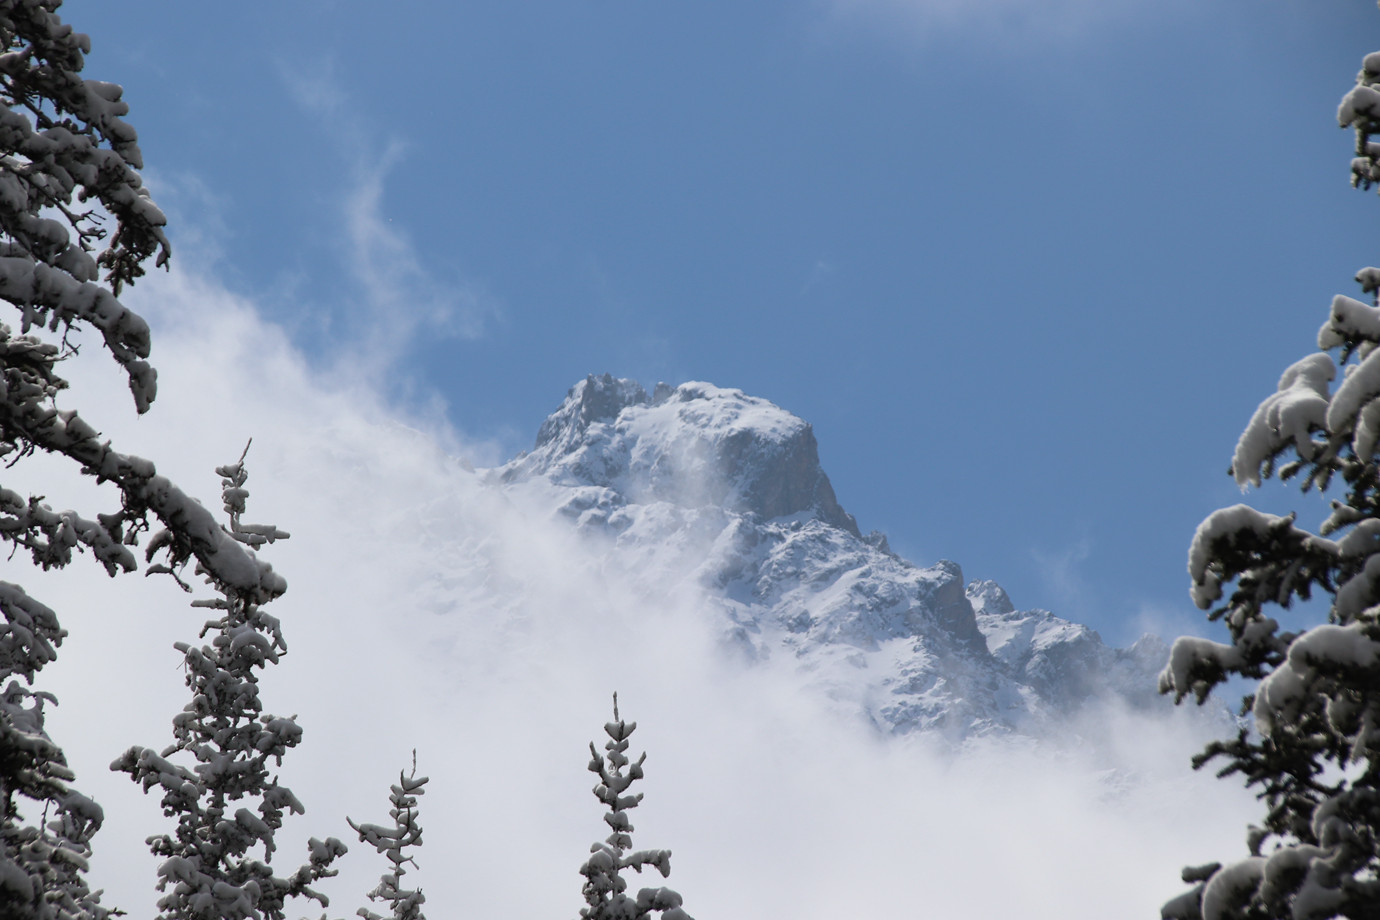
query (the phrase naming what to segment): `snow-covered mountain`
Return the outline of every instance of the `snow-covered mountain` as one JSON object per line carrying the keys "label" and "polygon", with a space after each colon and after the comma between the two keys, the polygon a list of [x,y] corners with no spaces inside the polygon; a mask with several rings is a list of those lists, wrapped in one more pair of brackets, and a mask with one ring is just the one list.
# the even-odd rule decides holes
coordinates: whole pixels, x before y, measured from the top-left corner
{"label": "snow-covered mountain", "polygon": [[705,383],[660,384],[649,394],[633,380],[590,376],[572,387],[561,407],[542,424],[533,450],[483,474],[491,484],[570,521],[594,543],[601,541],[609,563],[642,583],[648,593],[687,591],[702,597],[727,646],[755,662],[790,662],[843,707],[860,711],[885,733],[936,732],[955,740],[980,735],[1031,732],[1074,713],[1091,700],[1117,695],[1133,706],[1150,705],[1167,648],[1149,635],[1127,649],[1108,648],[1095,631],[1041,610],[1017,610],[997,582],[966,582],[958,564],[946,560],[924,567],[896,556],[881,533],[861,534],[853,517],[842,508],[820,463],[811,425],[765,400]]}

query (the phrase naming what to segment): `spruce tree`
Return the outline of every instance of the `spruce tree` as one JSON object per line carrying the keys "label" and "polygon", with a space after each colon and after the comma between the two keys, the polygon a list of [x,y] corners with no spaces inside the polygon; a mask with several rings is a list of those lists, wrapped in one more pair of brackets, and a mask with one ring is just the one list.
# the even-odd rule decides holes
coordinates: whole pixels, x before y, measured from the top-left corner
{"label": "spruce tree", "polygon": [[[303,813],[302,803],[272,772],[303,734],[295,719],[264,713],[259,697],[259,671],[278,662],[287,650],[279,621],[266,612],[254,592],[245,592],[204,567],[197,568],[219,596],[192,604],[217,611],[200,633],[206,644],[179,642],[192,699],[173,721],[174,743],[160,752],[135,745],[110,766],[128,774],[146,790],[160,789],[163,812],[177,821],[175,831],[148,838],[151,851],[165,859],[158,868],[159,920],[284,920],[289,899],[306,898],[328,905],[328,899],[310,886],[337,873],[330,865],[346,848],[335,838],[308,841],[308,860],[288,876],[276,876],[271,865],[285,812]],[[247,546],[258,547],[290,536],[272,525],[245,525],[241,519],[248,495],[243,455],[239,462],[218,468],[229,525],[225,532]],[[190,765],[172,760],[180,754]]]}
{"label": "spruce tree", "polygon": [[613,721],[605,724],[604,729],[608,738],[603,756],[590,744],[591,760],[587,768],[600,778],[593,790],[595,795],[608,809],[603,819],[612,831],[607,837],[591,846],[591,854],[579,871],[585,879],[583,890],[586,906],[580,910],[581,920],[644,920],[659,911],[664,920],[693,920],[681,907],[683,897],[666,887],[640,889],[635,897],[627,895],[627,882],[622,876],[623,870],[630,868],[639,873],[647,866],[655,868],[664,877],[669,876],[671,851],[665,849],[632,851],[631,833],[634,829],[627,813],[641,802],[642,793],[626,794],[632,783],[643,777],[644,752],[634,763],[626,754],[637,723],[623,721],[619,715],[617,697],[613,696]]}
{"label": "spruce tree", "polygon": [[400,774],[398,783],[390,788],[390,816],[394,822],[392,827],[369,824],[360,825],[347,819],[361,841],[375,847],[391,863],[391,869],[382,875],[378,886],[368,894],[369,900],[387,902],[392,914],[387,918],[361,907],[356,913],[367,920],[425,920],[421,906],[426,900],[420,889],[402,888],[402,877],[407,874],[406,863],[416,866],[415,858],[406,851],[422,844],[422,829],[418,819],[418,799],[424,792],[428,777],[416,778],[416,756],[414,750],[411,774]]}
{"label": "spruce tree", "polygon": [[[1194,888],[1163,906],[1164,918],[1290,918],[1294,920],[1380,917],[1380,459],[1376,451],[1380,422],[1380,269],[1366,267],[1355,278],[1370,302],[1337,295],[1318,336],[1319,350],[1286,369],[1275,392],[1261,403],[1237,444],[1230,471],[1244,489],[1270,477],[1300,482],[1304,493],[1334,491],[1329,513],[1315,533],[1298,524],[1296,515],[1276,516],[1242,505],[1221,509],[1201,523],[1190,547],[1189,566],[1194,601],[1227,629],[1230,642],[1185,637],[1176,641],[1160,681],[1160,691],[1203,701],[1215,686],[1235,675],[1255,683],[1242,708],[1254,723],[1231,739],[1211,743],[1194,761],[1195,768],[1214,763],[1222,776],[1240,776],[1264,801],[1265,815],[1246,833],[1248,857],[1190,868],[1182,876]],[[1352,184],[1367,189],[1380,179],[1380,68],[1380,52],[1366,56],[1355,86],[1340,103],[1338,120],[1357,134]],[[1328,622],[1297,631],[1284,628],[1271,611],[1318,595],[1329,604]]]}

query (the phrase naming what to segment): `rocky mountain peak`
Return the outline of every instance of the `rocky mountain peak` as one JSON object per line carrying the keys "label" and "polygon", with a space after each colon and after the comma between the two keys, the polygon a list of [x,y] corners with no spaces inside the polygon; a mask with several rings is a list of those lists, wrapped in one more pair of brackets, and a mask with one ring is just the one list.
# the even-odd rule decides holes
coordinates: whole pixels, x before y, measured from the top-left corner
{"label": "rocky mountain peak", "polygon": [[690,589],[707,617],[716,619],[725,645],[748,661],[791,660],[819,691],[887,732],[928,732],[958,740],[980,734],[1029,731],[1110,694],[1136,706],[1155,703],[1154,678],[1165,653],[1152,637],[1127,650],[1108,648],[1095,631],[1041,609],[1020,610],[994,581],[965,582],[960,565],[946,560],[923,567],[896,556],[881,533],[861,535],[852,516],[842,509],[821,466],[812,426],[766,400],[703,382],[656,386],[650,394],[637,382],[605,375],[580,380],[541,428],[533,449],[485,475],[496,487],[518,491],[595,538],[609,571],[624,571],[649,592]]}
{"label": "rocky mountain peak", "polygon": [[972,581],[967,587],[966,593],[977,613],[999,616],[1013,613],[1015,609],[1014,605],[1004,589],[994,581],[988,580]]}
{"label": "rocky mountain peak", "polygon": [[687,507],[715,506],[768,519],[805,514],[859,536],[855,520],[839,505],[827,476],[820,467],[817,444],[811,425],[766,400],[703,382],[691,382],[675,387],[659,383],[650,396],[638,382],[605,375],[588,377],[571,388],[564,402],[541,426],[533,451],[502,468],[506,482],[539,475],[572,485],[609,487],[627,502],[667,501]]}
{"label": "rocky mountain peak", "polygon": [[614,420],[623,410],[649,402],[648,393],[634,380],[614,378],[607,373],[601,376],[590,375],[570,388],[562,405],[544,421],[537,434],[536,450],[552,444],[568,449],[576,446],[591,424]]}

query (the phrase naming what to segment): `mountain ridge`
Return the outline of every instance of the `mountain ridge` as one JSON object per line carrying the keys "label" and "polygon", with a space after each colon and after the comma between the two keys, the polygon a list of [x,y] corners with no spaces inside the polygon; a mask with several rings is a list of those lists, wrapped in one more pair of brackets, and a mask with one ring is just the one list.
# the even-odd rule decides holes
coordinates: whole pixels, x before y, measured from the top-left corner
{"label": "mountain ridge", "polygon": [[769,401],[700,381],[652,388],[606,374],[579,381],[540,428],[533,449],[483,474],[496,488],[538,490],[550,513],[606,544],[610,564],[624,567],[658,591],[670,584],[690,584],[703,591],[708,615],[718,617],[724,643],[751,661],[790,659],[815,687],[848,709],[855,709],[885,733],[931,732],[957,740],[992,734],[1029,734],[1110,695],[1133,707],[1146,707],[1156,700],[1154,679],[1168,652],[1163,642],[1148,634],[1126,649],[1109,648],[1095,631],[1041,609],[1018,610],[996,581],[965,581],[960,565],[947,559],[925,567],[895,555],[882,533],[861,534],[855,519],[840,505],[820,461],[812,426]]}

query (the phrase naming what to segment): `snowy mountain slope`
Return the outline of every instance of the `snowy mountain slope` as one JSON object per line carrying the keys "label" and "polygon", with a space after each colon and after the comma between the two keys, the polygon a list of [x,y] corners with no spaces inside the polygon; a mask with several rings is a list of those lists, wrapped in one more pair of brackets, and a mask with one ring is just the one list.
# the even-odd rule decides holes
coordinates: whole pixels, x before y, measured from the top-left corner
{"label": "snowy mountain slope", "polygon": [[839,504],[820,460],[810,425],[767,401],[705,383],[659,384],[650,395],[636,382],[604,376],[581,380],[540,428],[534,449],[483,475],[493,487],[568,520],[602,550],[606,563],[639,582],[649,595],[697,591],[721,625],[725,644],[753,661],[794,666],[844,709],[858,710],[886,733],[937,732],[952,739],[1035,730],[1111,693],[1138,707],[1153,701],[1155,678],[1168,650],[1150,635],[1125,650],[1108,648],[1094,631],[1041,610],[1018,611],[995,581],[965,583],[960,566],[947,560],[924,568],[894,555],[881,533],[861,534],[854,519]]}
{"label": "snowy mountain slope", "polygon": [[1017,611],[998,583],[988,580],[969,583],[966,592],[990,652],[1013,672],[1017,679],[1035,689],[1040,696],[1061,711],[1069,711],[1094,693],[1105,693],[1108,689],[1134,705],[1147,706],[1159,698],[1153,680],[1146,681],[1146,675],[1156,675],[1168,657],[1168,646],[1156,636],[1146,634],[1125,650],[1107,647],[1096,631],[1041,610]]}

